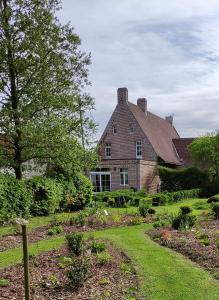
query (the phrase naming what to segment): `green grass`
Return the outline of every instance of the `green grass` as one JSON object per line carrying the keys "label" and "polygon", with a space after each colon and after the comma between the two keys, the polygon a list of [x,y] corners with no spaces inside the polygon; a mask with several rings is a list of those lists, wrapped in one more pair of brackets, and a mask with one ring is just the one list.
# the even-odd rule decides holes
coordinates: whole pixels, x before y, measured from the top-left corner
{"label": "green grass", "polygon": [[[208,273],[194,264],[189,260],[178,254],[153,242],[145,234],[145,230],[150,229],[152,225],[147,225],[143,224],[138,226],[118,228],[113,228],[106,230],[94,232],[95,237],[100,238],[106,238],[113,242],[118,246],[122,248],[125,253],[129,256],[137,272],[142,292],[146,299],[155,300],[219,300],[219,287]],[[29,249],[31,255],[37,255],[42,252],[58,248],[64,243],[64,236],[50,238],[31,245]],[[17,248],[0,253],[0,268],[1,268],[21,262],[22,256],[22,250]]]}

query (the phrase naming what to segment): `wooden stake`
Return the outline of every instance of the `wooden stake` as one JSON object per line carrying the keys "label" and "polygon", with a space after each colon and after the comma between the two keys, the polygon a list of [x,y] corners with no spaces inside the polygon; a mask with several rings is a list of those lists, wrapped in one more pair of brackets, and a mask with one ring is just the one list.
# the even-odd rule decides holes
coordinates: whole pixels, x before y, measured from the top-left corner
{"label": "wooden stake", "polygon": [[24,278],[25,296],[25,300],[30,300],[30,295],[29,278],[29,262],[28,247],[27,230],[27,225],[25,224],[26,225],[22,225],[22,229],[23,245],[23,252],[24,270]]}

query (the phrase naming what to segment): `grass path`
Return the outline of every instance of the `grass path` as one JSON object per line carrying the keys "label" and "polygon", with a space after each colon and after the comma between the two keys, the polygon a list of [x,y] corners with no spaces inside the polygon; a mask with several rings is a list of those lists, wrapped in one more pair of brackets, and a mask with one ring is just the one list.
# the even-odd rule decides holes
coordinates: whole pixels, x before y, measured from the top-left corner
{"label": "grass path", "polygon": [[[208,273],[191,262],[182,256],[166,248],[160,246],[149,239],[145,234],[145,230],[150,228],[152,225],[143,225],[132,227],[115,228],[94,232],[95,237],[107,238],[123,249],[126,254],[130,257],[137,271],[142,291],[146,299],[155,300],[219,300],[219,286]],[[64,241],[64,236],[59,236],[43,240],[30,246],[30,255],[36,255],[46,250],[56,249],[62,245]],[[21,261],[22,254],[21,248],[17,248],[0,253],[0,268],[15,264]]]}

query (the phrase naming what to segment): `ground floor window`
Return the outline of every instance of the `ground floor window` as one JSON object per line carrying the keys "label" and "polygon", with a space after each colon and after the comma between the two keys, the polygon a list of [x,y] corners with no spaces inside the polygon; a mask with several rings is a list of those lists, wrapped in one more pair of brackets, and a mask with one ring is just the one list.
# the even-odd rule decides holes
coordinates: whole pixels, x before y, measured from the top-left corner
{"label": "ground floor window", "polygon": [[123,185],[124,186],[128,185],[128,169],[126,168],[121,168],[120,171],[120,185]]}
{"label": "ground floor window", "polygon": [[110,191],[111,189],[111,176],[110,172],[107,172],[97,171],[95,172],[91,172],[90,174],[90,178],[94,188],[94,192]]}

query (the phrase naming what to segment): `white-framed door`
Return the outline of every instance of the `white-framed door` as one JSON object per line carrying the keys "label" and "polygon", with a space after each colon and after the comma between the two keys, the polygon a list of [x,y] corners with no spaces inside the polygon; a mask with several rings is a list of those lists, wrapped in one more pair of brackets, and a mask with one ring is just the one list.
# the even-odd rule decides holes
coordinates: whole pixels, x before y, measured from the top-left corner
{"label": "white-framed door", "polygon": [[111,189],[111,173],[109,172],[104,172],[98,171],[100,172],[95,171],[94,172],[90,172],[90,179],[94,187],[94,192],[110,191]]}

